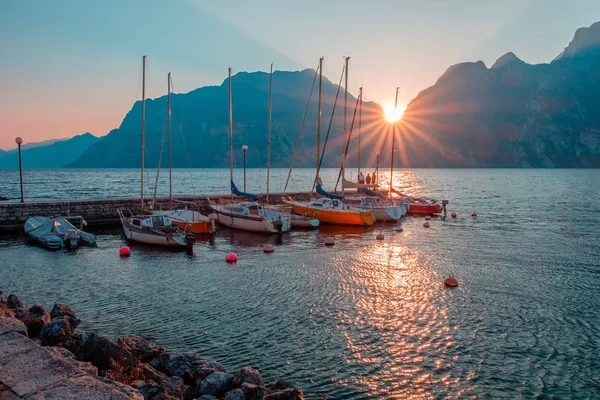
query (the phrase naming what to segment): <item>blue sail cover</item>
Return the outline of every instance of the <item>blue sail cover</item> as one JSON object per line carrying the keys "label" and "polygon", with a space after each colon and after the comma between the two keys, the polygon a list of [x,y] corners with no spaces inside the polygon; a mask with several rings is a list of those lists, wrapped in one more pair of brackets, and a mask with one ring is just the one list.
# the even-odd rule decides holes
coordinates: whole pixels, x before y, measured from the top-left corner
{"label": "blue sail cover", "polygon": [[238,189],[232,179],[231,184],[231,192],[236,195],[246,197],[256,201],[258,200],[258,196],[254,194],[242,192]]}
{"label": "blue sail cover", "polygon": [[332,194],[327,192],[323,189],[321,185],[316,185],[316,192],[328,198],[333,199],[343,199],[343,196]]}

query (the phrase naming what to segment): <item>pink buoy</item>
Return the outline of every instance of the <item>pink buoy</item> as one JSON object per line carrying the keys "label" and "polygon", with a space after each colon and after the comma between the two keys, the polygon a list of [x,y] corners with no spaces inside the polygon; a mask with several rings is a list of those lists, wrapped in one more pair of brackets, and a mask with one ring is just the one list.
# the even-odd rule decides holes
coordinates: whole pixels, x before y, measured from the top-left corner
{"label": "pink buoy", "polygon": [[376,235],[376,239],[379,240],[384,240],[384,235],[381,233],[380,233]]}
{"label": "pink buoy", "polygon": [[226,261],[229,263],[236,263],[238,259],[238,256],[234,253],[228,253],[226,257]]}
{"label": "pink buoy", "polygon": [[121,257],[129,257],[131,253],[130,248],[126,246],[122,246],[124,247],[121,247],[119,253]]}
{"label": "pink buoy", "polygon": [[452,276],[448,276],[444,281],[444,285],[447,287],[456,287],[458,286],[458,282],[456,278]]}
{"label": "pink buoy", "polygon": [[429,228],[430,226],[429,222],[426,222],[422,225],[426,228]]}
{"label": "pink buoy", "polygon": [[477,213],[478,212],[475,211],[471,212],[471,217],[477,217]]}
{"label": "pink buoy", "polygon": [[425,215],[425,220],[427,220],[427,221],[431,220],[431,216],[427,215],[426,217]]}
{"label": "pink buoy", "polygon": [[274,252],[274,247],[270,244],[266,244],[263,248],[264,253],[270,253]]}
{"label": "pink buoy", "polygon": [[457,213],[456,212],[452,212],[451,215],[452,218],[457,218]]}
{"label": "pink buoy", "polygon": [[334,238],[332,237],[326,237],[324,241],[325,245],[329,246],[333,246],[334,244]]}
{"label": "pink buoy", "polygon": [[399,232],[403,232],[403,228],[400,226],[396,228],[396,231]]}

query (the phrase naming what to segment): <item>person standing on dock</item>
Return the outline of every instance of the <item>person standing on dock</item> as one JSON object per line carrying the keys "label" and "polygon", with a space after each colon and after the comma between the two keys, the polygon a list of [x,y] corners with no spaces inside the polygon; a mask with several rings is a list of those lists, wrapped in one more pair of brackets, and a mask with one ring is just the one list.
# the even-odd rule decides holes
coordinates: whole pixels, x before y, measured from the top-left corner
{"label": "person standing on dock", "polygon": [[366,179],[366,184],[370,184],[371,182],[371,175],[369,174],[367,174]]}
{"label": "person standing on dock", "polygon": [[361,172],[359,174],[358,179],[358,183],[363,184],[365,183],[365,179],[364,175],[361,170]]}
{"label": "person standing on dock", "polygon": [[377,177],[376,172],[373,172],[372,175],[372,182],[373,184],[377,184]]}

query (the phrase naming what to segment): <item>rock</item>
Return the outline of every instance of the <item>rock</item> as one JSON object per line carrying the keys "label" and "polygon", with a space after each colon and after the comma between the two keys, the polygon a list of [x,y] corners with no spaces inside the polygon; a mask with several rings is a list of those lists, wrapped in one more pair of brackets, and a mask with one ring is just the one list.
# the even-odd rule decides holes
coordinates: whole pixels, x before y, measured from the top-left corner
{"label": "rock", "polygon": [[26,396],[26,400],[48,400],[52,399],[69,400],[98,400],[102,399],[119,400],[143,400],[143,396],[134,388],[117,386],[115,382],[107,382],[85,375],[72,378],[61,382],[48,388],[45,388],[33,394]]}
{"label": "rock", "polygon": [[70,324],[72,330],[75,330],[79,325],[81,321],[77,318],[75,313],[69,306],[64,304],[56,303],[53,307],[50,313],[51,320],[58,319],[63,317],[67,318]]}
{"label": "rock", "polygon": [[264,382],[261,374],[257,370],[250,367],[243,367],[240,372],[235,378],[234,383],[236,386],[240,386],[244,383],[251,383],[256,385],[263,386]]}
{"label": "rock", "polygon": [[171,376],[178,376],[183,378],[187,371],[187,375],[193,377],[194,380],[202,380],[214,372],[226,372],[220,363],[202,358],[196,354],[188,353],[173,358],[170,362],[166,363],[164,372]]}
{"label": "rock", "polygon": [[224,400],[245,400],[243,391],[240,389],[234,389],[234,390],[227,392],[224,398]]}
{"label": "rock", "polygon": [[14,312],[5,304],[4,303],[0,303],[0,317],[11,318],[15,318]]}
{"label": "rock", "polygon": [[64,361],[94,377],[98,377],[98,369],[90,363],[82,361],[76,360],[74,354],[68,350],[62,347],[47,347],[47,350],[53,354],[58,357],[62,357]]}
{"label": "rock", "polygon": [[82,331],[78,331],[73,333],[70,338],[63,343],[62,346],[63,347],[71,352],[71,353],[76,354],[78,350],[88,338],[87,332]]}
{"label": "rock", "polygon": [[290,388],[284,390],[269,394],[265,396],[265,400],[304,400],[302,391],[296,388]]}
{"label": "rock", "polygon": [[50,322],[50,315],[44,307],[40,305],[35,305],[30,308],[22,321],[24,322],[28,329],[28,334],[30,338],[34,338],[38,336],[44,324]]}
{"label": "rock", "polygon": [[217,397],[221,397],[227,392],[233,388],[233,384],[234,376],[225,372],[218,371],[212,373],[205,378],[200,384],[198,392],[199,395],[212,395]]}
{"label": "rock", "polygon": [[146,383],[142,380],[136,380],[131,383],[130,386],[136,389],[138,389]]}
{"label": "rock", "polygon": [[169,353],[164,353],[153,359],[150,363],[151,366],[157,370],[166,373],[170,375],[173,375],[168,371],[168,367],[173,359]]}
{"label": "rock", "polygon": [[139,366],[146,381],[151,380],[159,384],[161,384],[169,378],[167,375],[159,371],[154,368],[149,364],[145,363],[141,363]]}
{"label": "rock", "polygon": [[245,400],[265,400],[265,387],[247,383],[242,383],[241,389],[244,395]]}
{"label": "rock", "polygon": [[290,383],[283,379],[279,379],[279,380],[272,384],[269,384],[265,385],[267,389],[268,390],[272,392],[282,391],[282,390],[294,388]]}
{"label": "rock", "polygon": [[117,343],[130,352],[142,362],[148,362],[165,352],[165,349],[157,346],[153,339],[136,334],[120,337]]}
{"label": "rock", "polygon": [[39,338],[43,346],[56,346],[61,344],[67,340],[72,335],[72,331],[69,320],[65,317],[54,320],[44,324],[40,331]]}
{"label": "rock", "polygon": [[101,382],[102,382],[110,386],[114,389],[131,398],[132,399],[139,399],[141,400],[141,396],[139,390],[135,389],[128,385],[123,384],[115,381],[106,379],[101,377],[96,378]]}
{"label": "rock", "polygon": [[23,308],[14,308],[16,309],[12,309],[15,319],[16,318],[19,320],[23,321],[25,318],[27,314],[27,310]]}
{"label": "rock", "polygon": [[22,335],[27,336],[27,328],[24,323],[16,319],[12,318],[0,317],[0,336],[10,332],[14,332]]}
{"label": "rock", "polygon": [[184,395],[185,390],[183,380],[182,378],[174,376],[169,378],[165,381],[162,384],[168,394],[173,397],[178,399],[182,399]]}
{"label": "rock", "polygon": [[214,396],[210,395],[203,395],[199,397],[198,400],[216,400],[218,399]]}
{"label": "rock", "polygon": [[113,369],[118,368],[125,374],[131,374],[133,369],[139,367],[139,361],[128,351],[114,342],[106,336],[95,333],[90,333],[85,341],[80,345],[75,354],[78,360],[91,362],[94,365],[101,371],[107,369]]}
{"label": "rock", "polygon": [[7,299],[7,303],[9,308],[13,309],[18,308],[23,308],[24,306],[23,304],[17,296],[13,294],[10,294]]}

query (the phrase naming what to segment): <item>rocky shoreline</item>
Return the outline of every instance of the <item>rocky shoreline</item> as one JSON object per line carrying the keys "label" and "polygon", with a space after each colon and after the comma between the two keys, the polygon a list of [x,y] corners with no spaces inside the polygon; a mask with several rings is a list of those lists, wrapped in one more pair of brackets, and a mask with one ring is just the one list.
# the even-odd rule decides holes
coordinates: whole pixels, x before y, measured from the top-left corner
{"label": "rocky shoreline", "polygon": [[[44,355],[73,368],[87,379],[84,386],[94,386],[95,394],[104,392],[96,388],[98,382],[109,385],[112,391],[117,390],[119,398],[142,400],[190,400],[194,399],[207,400],[304,400],[302,391],[282,379],[272,383],[265,383],[259,371],[250,367],[244,367],[237,373],[228,373],[218,361],[206,359],[192,353],[173,356],[159,346],[150,338],[135,334],[124,336],[115,341],[105,335],[77,330],[80,321],[73,310],[65,304],[55,304],[50,312],[40,305],[26,307],[15,294],[11,294],[5,299],[0,291],[0,337],[6,337],[5,342],[9,349],[14,340],[21,340],[19,346],[28,348],[39,347]],[[34,394],[19,393],[8,381],[18,381],[3,358],[12,351],[4,353],[0,343],[0,399],[38,398]],[[78,376],[73,385],[80,385],[75,389],[65,389],[62,381],[62,392],[54,397],[48,390],[40,398],[66,398],[64,392],[75,393],[71,398],[81,398],[82,377]],[[115,395],[106,389],[106,395],[93,398],[115,399]],[[32,343],[23,345],[23,336],[28,337]]]}

